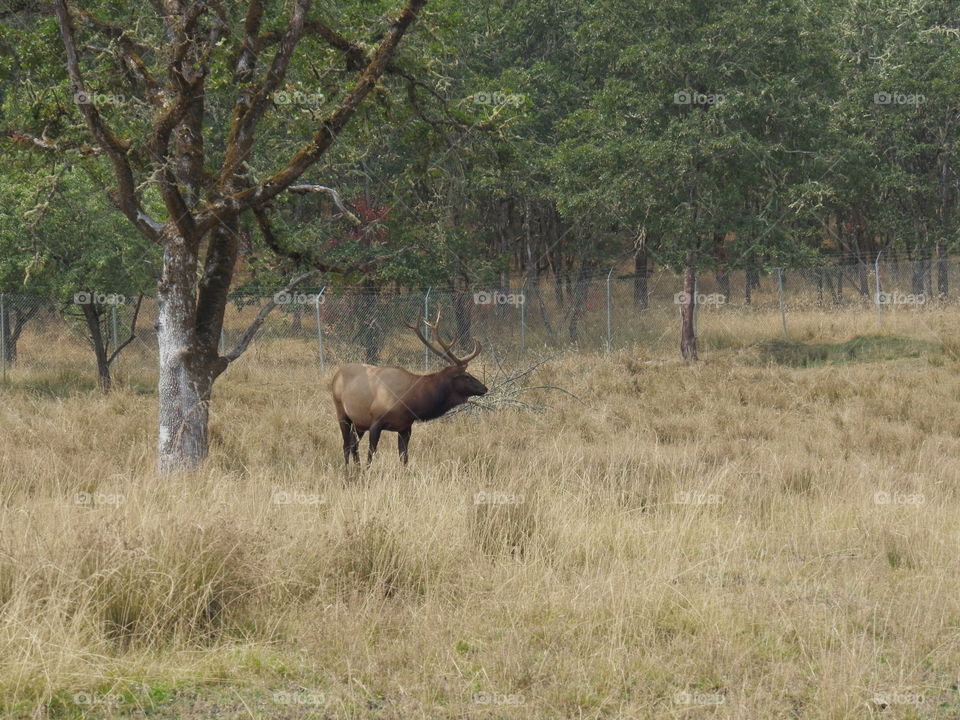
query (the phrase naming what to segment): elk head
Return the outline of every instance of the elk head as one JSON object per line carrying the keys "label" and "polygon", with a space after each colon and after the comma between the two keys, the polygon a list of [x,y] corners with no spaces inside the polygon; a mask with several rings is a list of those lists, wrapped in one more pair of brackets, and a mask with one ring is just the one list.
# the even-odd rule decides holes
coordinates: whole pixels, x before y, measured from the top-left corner
{"label": "elk head", "polygon": [[[487,387],[479,380],[467,371],[467,364],[481,352],[481,346],[478,340],[474,339],[474,350],[465,357],[458,357],[452,350],[449,343],[445,342],[440,333],[439,326],[442,311],[438,310],[437,317],[433,323],[426,320],[421,311],[415,324],[411,324],[404,321],[404,325],[413,330],[426,348],[448,363],[448,367],[438,373],[449,379],[453,392],[463,401],[472,396],[481,396],[487,393]],[[425,337],[421,325],[430,329],[439,347],[433,344]]]}

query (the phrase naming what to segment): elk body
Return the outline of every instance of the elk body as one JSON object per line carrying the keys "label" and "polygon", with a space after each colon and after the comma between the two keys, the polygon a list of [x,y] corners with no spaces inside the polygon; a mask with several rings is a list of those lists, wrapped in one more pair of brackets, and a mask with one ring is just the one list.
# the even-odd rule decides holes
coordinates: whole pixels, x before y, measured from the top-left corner
{"label": "elk body", "polygon": [[[470,397],[485,395],[487,387],[467,371],[467,365],[481,350],[480,343],[474,339],[474,352],[462,358],[456,356],[439,335],[440,313],[434,323],[426,322],[421,313],[415,325],[403,323],[413,330],[428,349],[450,364],[436,373],[419,375],[398,367],[383,367],[364,364],[349,364],[339,369],[332,380],[331,387],[339,425],[343,438],[344,461],[349,466],[350,456],[359,464],[359,440],[369,431],[368,463],[373,459],[382,431],[398,432],[398,448],[401,461],[406,465],[408,458],[408,446],[413,422],[437,418],[453,408],[466,402]],[[424,337],[421,324],[434,331],[440,349]]]}

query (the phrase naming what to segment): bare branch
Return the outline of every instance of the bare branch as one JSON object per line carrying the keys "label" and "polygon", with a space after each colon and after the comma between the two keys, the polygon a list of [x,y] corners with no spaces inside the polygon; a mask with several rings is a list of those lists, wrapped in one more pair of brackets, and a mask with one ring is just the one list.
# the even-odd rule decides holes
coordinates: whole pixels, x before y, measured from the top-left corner
{"label": "bare branch", "polygon": [[60,156],[69,150],[76,150],[81,156],[94,156],[104,154],[101,147],[71,142],[62,142],[50,140],[46,135],[46,129],[41,133],[40,137],[17,129],[0,129],[0,138],[6,138],[15,144],[31,149],[38,149],[50,152],[53,155]]}
{"label": "bare branch", "polygon": [[[304,22],[305,35],[316,35],[323,39],[328,45],[342,53],[346,60],[346,69],[350,71],[360,71],[364,69],[369,60],[367,53],[362,47],[354,43],[334,29],[320,21],[311,19]],[[278,43],[284,35],[278,31],[271,31],[260,35],[257,40],[258,49]]]}
{"label": "bare branch", "polygon": [[347,208],[340,195],[335,189],[321,185],[315,185],[302,184],[298,185],[291,185],[287,191],[298,194],[321,193],[328,193],[337,207],[350,222],[357,227],[361,227],[363,223],[358,217]]}
{"label": "bare branch", "polygon": [[107,360],[107,366],[111,365],[114,360],[124,348],[128,346],[136,337],[136,326],[139,313],[144,295],[140,293],[135,307],[131,323],[130,336],[122,343],[118,346]]}
{"label": "bare branch", "polygon": [[269,314],[277,306],[276,295],[288,293],[308,278],[320,273],[320,270],[312,270],[295,278],[280,291],[262,308],[253,322],[244,332],[234,349],[222,357],[229,363],[235,361],[245,352]]}

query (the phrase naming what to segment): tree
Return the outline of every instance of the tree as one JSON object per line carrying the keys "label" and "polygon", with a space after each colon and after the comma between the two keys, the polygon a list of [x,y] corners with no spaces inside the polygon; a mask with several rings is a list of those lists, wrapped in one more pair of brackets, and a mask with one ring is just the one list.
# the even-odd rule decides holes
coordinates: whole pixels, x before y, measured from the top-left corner
{"label": "tree", "polygon": [[[62,155],[85,142],[112,167],[111,199],[133,227],[163,250],[162,270],[158,285],[160,362],[158,463],[161,473],[197,468],[207,456],[209,407],[214,380],[244,352],[254,333],[246,332],[236,347],[222,356],[218,348],[224,313],[237,262],[240,215],[266,211],[266,207],[322,159],[384,75],[391,72],[400,43],[427,0],[409,0],[393,20],[375,29],[379,39],[371,52],[311,13],[311,0],[293,0],[284,26],[269,27],[282,4],[259,0],[238,4],[170,1],[118,12],[112,4],[78,6],[55,0],[56,30],[64,51],[71,98],[85,125],[87,137],[68,137],[69,130],[52,142],[37,127],[18,128],[20,140]],[[275,166],[277,151],[258,130],[275,107],[275,94],[296,87],[318,65],[328,80],[334,67],[344,68],[356,78],[336,99],[323,106],[308,140],[286,154],[286,160]],[[84,35],[96,38],[94,45],[109,43],[109,53],[85,53]],[[48,30],[40,20],[36,32]],[[310,57],[302,48],[312,46]]]}
{"label": "tree", "polygon": [[746,259],[773,255],[788,256],[801,241],[789,200],[791,188],[808,176],[808,142],[825,113],[817,92],[832,79],[822,68],[830,50],[811,30],[815,23],[813,10],[791,0],[773,3],[754,1],[736,5],[719,2],[616,2],[592,5],[576,33],[579,84],[586,89],[581,108],[568,114],[561,124],[552,163],[560,208],[568,215],[581,218],[587,213],[630,230],[629,236],[655,240],[639,247],[682,276],[682,289],[677,295],[681,318],[680,349],[684,359],[697,359],[694,319],[697,273],[708,267],[735,267]]}
{"label": "tree", "polygon": [[[10,214],[4,219],[0,233],[0,262],[10,283],[31,291],[36,301],[45,300],[57,306],[68,321],[80,320],[95,355],[99,388],[106,393],[112,386],[110,366],[134,337],[141,297],[146,289],[156,281],[160,250],[137,233],[117,214],[111,212],[105,200],[97,191],[99,181],[77,166],[51,167],[52,175],[23,180],[19,185],[0,188],[0,202]],[[118,337],[112,347],[107,325],[118,305],[129,302],[134,310],[128,336],[122,345]],[[25,308],[16,310],[10,332],[15,342],[31,312]],[[28,307],[35,312],[41,305],[35,302]]]}

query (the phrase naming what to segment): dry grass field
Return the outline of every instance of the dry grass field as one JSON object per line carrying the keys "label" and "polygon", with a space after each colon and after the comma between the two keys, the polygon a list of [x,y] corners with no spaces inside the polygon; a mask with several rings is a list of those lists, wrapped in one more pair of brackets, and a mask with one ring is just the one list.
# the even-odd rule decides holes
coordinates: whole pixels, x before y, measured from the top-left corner
{"label": "dry grass field", "polygon": [[45,376],[14,375],[0,398],[0,716],[16,718],[745,718],[960,718],[960,319],[953,309],[892,316],[879,334],[873,314],[795,314],[790,318],[792,343],[780,342],[779,315],[748,315],[702,328],[701,363],[679,363],[672,341],[603,355],[568,353],[552,359],[523,381],[565,388],[523,395],[546,410],[496,406],[414,427],[409,468],[398,463],[395,436],[387,433],[373,467],[345,475],[325,377],[279,341],[262,345],[220,379],[214,395],[211,462],[198,474],[169,480],[153,474],[156,403],[150,386],[119,378],[117,391],[105,398],[81,386],[71,365],[89,359],[64,355]]}

